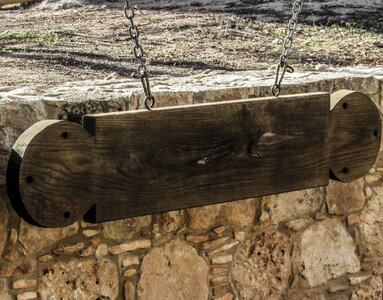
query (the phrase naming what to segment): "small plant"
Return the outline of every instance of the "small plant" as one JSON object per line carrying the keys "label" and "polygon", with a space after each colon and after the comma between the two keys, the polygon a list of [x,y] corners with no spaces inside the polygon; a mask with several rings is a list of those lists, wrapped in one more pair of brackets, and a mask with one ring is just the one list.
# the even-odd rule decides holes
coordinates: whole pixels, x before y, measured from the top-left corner
{"label": "small plant", "polygon": [[28,31],[6,30],[1,32],[0,33],[0,40],[9,40],[28,41],[32,41],[44,43],[56,43],[61,40],[60,36],[54,31],[50,30],[46,30],[37,32]]}

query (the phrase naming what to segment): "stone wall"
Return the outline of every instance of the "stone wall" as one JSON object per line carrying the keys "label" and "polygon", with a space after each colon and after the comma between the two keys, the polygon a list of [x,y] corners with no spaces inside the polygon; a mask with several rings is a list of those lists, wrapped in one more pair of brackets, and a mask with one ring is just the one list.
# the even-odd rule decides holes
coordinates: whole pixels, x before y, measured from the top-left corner
{"label": "stone wall", "polygon": [[[58,87],[0,87],[0,169],[2,174],[0,184],[0,299],[122,299],[163,300],[214,299],[218,300],[243,299],[381,299],[383,266],[383,151],[372,169],[365,177],[347,185],[331,181],[329,186],[282,194],[99,224],[80,222],[64,228],[55,229],[37,228],[26,223],[15,214],[6,197],[4,173],[9,150],[20,133],[36,121],[49,118],[58,118],[79,121],[81,115],[88,112],[113,111],[135,107],[141,97],[137,84],[127,80],[110,80],[92,82],[71,83]],[[265,96],[269,93],[269,85],[272,81],[272,74],[243,72],[231,74],[205,74],[189,78],[157,78],[154,91],[161,106]],[[290,77],[283,92],[333,91],[346,88],[366,93],[380,106],[383,96],[383,68],[374,69],[358,69],[321,73],[299,73]]]}

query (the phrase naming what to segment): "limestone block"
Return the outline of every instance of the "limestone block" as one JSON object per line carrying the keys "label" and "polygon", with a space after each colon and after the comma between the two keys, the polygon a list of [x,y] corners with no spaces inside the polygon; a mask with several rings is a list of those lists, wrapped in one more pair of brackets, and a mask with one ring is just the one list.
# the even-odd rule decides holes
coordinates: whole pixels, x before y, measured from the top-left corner
{"label": "limestone block", "polygon": [[241,229],[245,227],[253,225],[256,213],[256,206],[257,198],[248,199],[221,204],[218,204],[188,209],[187,211],[189,218],[189,224],[192,229],[199,230],[208,230],[218,224],[226,224],[235,229]]}
{"label": "limestone block", "polygon": [[13,289],[18,289],[31,288],[36,286],[36,280],[34,279],[18,279],[20,280],[15,280],[12,285]]}
{"label": "limestone block", "polygon": [[301,236],[298,247],[300,250],[298,261],[298,268],[301,273],[307,280],[311,287],[319,286],[334,278],[350,273],[357,273],[360,269],[360,263],[358,258],[355,253],[355,245],[352,238],[342,223],[335,219],[326,219],[328,220],[313,224],[304,231]]}
{"label": "limestone block", "polygon": [[226,223],[233,229],[241,229],[245,227],[253,225],[256,213],[256,202],[259,200],[254,198],[255,199],[246,199],[248,200],[229,202],[222,206],[221,210],[221,214],[224,221]]}
{"label": "limestone block", "polygon": [[382,291],[383,287],[382,282],[382,278],[379,276],[375,276],[370,279],[365,281],[356,287],[353,292],[351,298],[351,300],[359,300],[378,299],[382,299]]}
{"label": "limestone block", "polygon": [[212,257],[212,264],[226,264],[232,262],[233,258],[233,256],[232,254],[228,254],[226,255],[220,255]]}
{"label": "limestone block", "polygon": [[147,300],[168,299],[166,300],[197,299],[208,299],[209,292],[208,283],[208,267],[206,262],[199,256],[194,248],[179,240],[173,240],[164,246],[159,248],[152,249],[143,259],[141,271],[141,277],[138,286],[138,299]]}
{"label": "limestone block", "polygon": [[287,236],[277,231],[266,231],[259,234],[255,234],[239,246],[234,257],[232,272],[232,281],[237,289],[241,299],[278,299],[283,291],[287,286],[290,273],[290,267],[288,245],[289,240]]}
{"label": "limestone block", "polygon": [[212,205],[187,209],[187,211],[189,218],[189,224],[190,228],[197,230],[209,229],[210,228],[216,224],[216,220],[220,212],[221,206],[222,208],[222,204],[214,204],[216,205]]}
{"label": "limestone block", "polygon": [[144,228],[150,226],[152,220],[152,216],[145,216],[141,217],[138,217],[126,219],[119,220],[110,222],[106,222],[102,224],[103,228],[103,231],[105,238],[109,239],[124,240],[128,240],[132,238],[132,236],[139,232]]}
{"label": "limestone block", "polygon": [[18,294],[16,298],[18,300],[32,300],[37,299],[37,293],[35,292],[23,292],[25,293]]}
{"label": "limestone block", "polygon": [[335,181],[331,180],[327,188],[327,196],[326,200],[329,211],[332,214],[343,215],[360,210],[364,207],[366,200],[364,189],[364,182],[363,178],[357,180],[350,183],[342,183]]}
{"label": "limestone block", "polygon": [[313,188],[315,189],[310,189],[299,191],[285,193],[263,197],[262,202],[262,209],[269,213],[271,224],[277,224],[280,222],[295,218],[315,211],[320,209],[322,203],[324,203],[324,193],[322,188]]}
{"label": "limestone block", "polygon": [[119,292],[119,288],[118,269],[116,264],[110,260],[104,259],[98,261],[90,260],[80,260],[72,259],[68,261],[59,261],[52,264],[46,268],[40,276],[38,284],[38,292],[42,300],[51,299],[75,299],[79,300],[96,299],[117,299]]}
{"label": "limestone block", "polygon": [[150,248],[152,244],[151,240],[145,239],[143,240],[136,240],[131,242],[118,245],[110,247],[109,249],[110,253],[114,255],[118,255],[129,251],[134,251],[138,249],[141,249]]}
{"label": "limestone block", "polygon": [[373,196],[368,200],[366,205],[360,216],[361,221],[358,225],[362,247],[365,254],[371,257],[372,256],[383,257],[383,222],[382,224],[383,216],[383,187],[375,187],[374,191],[376,195]]}
{"label": "limestone block", "polygon": [[29,253],[34,253],[38,252],[44,248],[50,246],[54,244],[58,241],[64,239],[77,233],[79,228],[79,224],[77,223],[71,225],[63,228],[43,228],[34,226],[29,224],[22,220],[21,219],[20,227],[19,240],[21,243]]}

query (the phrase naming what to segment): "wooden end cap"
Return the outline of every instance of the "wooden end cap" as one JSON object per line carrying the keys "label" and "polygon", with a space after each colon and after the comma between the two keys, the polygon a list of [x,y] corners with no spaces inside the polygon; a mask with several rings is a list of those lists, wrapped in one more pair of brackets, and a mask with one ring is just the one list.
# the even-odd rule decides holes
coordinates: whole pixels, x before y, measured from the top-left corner
{"label": "wooden end cap", "polygon": [[329,139],[330,151],[330,178],[336,180],[343,182],[350,182],[365,175],[373,165],[376,159],[380,148],[381,132],[381,121],[379,111],[372,99],[366,95],[357,92],[346,90],[340,90],[331,95],[331,104]]}

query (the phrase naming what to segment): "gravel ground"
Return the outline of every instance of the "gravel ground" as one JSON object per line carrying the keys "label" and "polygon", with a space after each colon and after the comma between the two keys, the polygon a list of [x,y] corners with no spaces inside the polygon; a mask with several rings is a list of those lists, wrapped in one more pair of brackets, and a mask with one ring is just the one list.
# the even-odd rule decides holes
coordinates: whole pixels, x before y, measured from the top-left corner
{"label": "gravel ground", "polygon": [[[9,85],[60,84],[64,82],[90,79],[117,78],[131,76],[135,69],[131,43],[122,9],[102,6],[88,6],[74,9],[47,11],[33,7],[0,9],[0,85]],[[138,10],[137,19],[141,33],[140,39],[146,52],[151,76],[167,75],[174,76],[183,76],[215,70],[231,71],[252,70],[263,70],[274,68],[281,52],[285,31],[285,23],[256,21],[242,14],[216,10],[215,11],[166,9]],[[383,20],[373,20],[369,24],[351,21],[340,24],[324,25],[303,24],[299,26],[291,55],[291,64],[298,70],[324,70],[330,67],[343,67],[363,64],[373,66],[383,64]]]}

